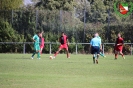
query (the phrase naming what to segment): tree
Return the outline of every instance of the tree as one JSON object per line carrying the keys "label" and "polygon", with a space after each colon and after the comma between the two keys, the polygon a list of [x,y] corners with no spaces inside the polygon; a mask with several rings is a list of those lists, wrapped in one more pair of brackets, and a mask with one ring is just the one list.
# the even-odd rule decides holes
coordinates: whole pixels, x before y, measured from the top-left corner
{"label": "tree", "polygon": [[0,10],[10,10],[19,8],[22,4],[23,2],[23,0],[1,0],[0,3]]}
{"label": "tree", "polygon": [[[18,34],[18,32],[13,29],[11,25],[7,22],[6,22],[1,19],[0,20],[0,42],[23,42],[24,36],[20,34]],[[10,52],[8,51],[13,52],[13,51],[17,52],[18,49],[22,49],[22,46],[17,44],[10,45],[6,44],[5,44],[1,46],[0,51],[6,52]]]}
{"label": "tree", "polygon": [[57,10],[73,10],[73,6],[75,5],[74,0],[42,0],[36,4],[35,7],[37,7],[41,9],[43,8],[44,9],[55,10],[59,9]]}

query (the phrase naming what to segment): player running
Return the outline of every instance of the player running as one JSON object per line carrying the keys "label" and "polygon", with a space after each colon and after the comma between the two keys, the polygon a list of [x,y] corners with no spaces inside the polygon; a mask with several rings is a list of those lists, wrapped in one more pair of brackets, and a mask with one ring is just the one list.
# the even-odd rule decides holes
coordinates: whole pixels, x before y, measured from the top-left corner
{"label": "player running", "polygon": [[122,56],[124,60],[125,58],[123,53],[122,53],[124,42],[123,38],[122,38],[120,33],[118,33],[118,38],[116,39],[115,48],[114,46],[115,54],[115,58],[116,60],[119,52]]}
{"label": "player running", "polygon": [[67,58],[70,58],[69,55],[68,47],[69,43],[68,42],[68,38],[64,33],[63,31],[62,34],[60,38],[59,39],[60,45],[58,49],[58,52],[57,50],[53,57],[54,59],[56,57],[59,52],[63,49],[65,49],[67,53]]}
{"label": "player running", "polygon": [[[92,38],[90,44],[91,54],[93,54],[93,62],[95,65],[95,61],[97,65],[98,64],[98,60],[101,46],[101,40],[97,38],[98,34],[96,33],[94,36],[93,40]],[[99,46],[100,46],[100,47],[99,48]]]}
{"label": "player running", "polygon": [[37,52],[37,59],[40,59],[40,41],[39,36],[40,38],[40,32],[36,32],[38,33],[34,35],[32,39],[34,42],[34,51],[31,57],[32,60],[34,56]]}
{"label": "player running", "polygon": [[43,33],[42,31],[40,34],[40,54],[42,54],[42,51],[44,47],[44,39],[42,35]]}

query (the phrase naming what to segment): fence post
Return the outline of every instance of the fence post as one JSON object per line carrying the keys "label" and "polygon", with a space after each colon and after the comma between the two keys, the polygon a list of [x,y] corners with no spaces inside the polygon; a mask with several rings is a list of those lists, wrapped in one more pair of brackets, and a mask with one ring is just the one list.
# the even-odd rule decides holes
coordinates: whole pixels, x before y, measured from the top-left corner
{"label": "fence post", "polygon": [[50,49],[49,54],[51,54],[51,45],[52,43],[50,41]]}
{"label": "fence post", "polygon": [[103,55],[104,53],[104,42],[103,44]]}
{"label": "fence post", "polygon": [[131,56],[132,54],[132,42],[131,44]]}
{"label": "fence post", "polygon": [[76,44],[76,55],[77,53],[77,42]]}
{"label": "fence post", "polygon": [[25,54],[25,43],[23,43],[23,54]]}

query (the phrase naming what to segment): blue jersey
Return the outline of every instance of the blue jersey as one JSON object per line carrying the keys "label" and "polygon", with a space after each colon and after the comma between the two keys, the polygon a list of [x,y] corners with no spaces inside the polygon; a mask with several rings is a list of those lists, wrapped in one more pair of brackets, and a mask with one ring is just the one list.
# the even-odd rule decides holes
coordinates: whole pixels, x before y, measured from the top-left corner
{"label": "blue jersey", "polygon": [[100,39],[96,37],[94,37],[91,41],[91,43],[90,41],[91,46],[100,46],[101,44],[101,39]]}

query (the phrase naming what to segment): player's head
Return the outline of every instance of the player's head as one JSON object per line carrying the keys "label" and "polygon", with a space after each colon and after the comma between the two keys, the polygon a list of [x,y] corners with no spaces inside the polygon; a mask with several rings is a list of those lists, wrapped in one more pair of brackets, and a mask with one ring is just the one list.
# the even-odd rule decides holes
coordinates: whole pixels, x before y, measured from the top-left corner
{"label": "player's head", "polygon": [[99,35],[100,34],[96,33],[95,32],[94,37],[98,37]]}
{"label": "player's head", "polygon": [[61,35],[64,36],[64,32],[62,32]]}
{"label": "player's head", "polygon": [[40,31],[37,31],[36,33],[40,38]]}
{"label": "player's head", "polygon": [[121,37],[121,35],[122,34],[118,33],[118,37]]}
{"label": "player's head", "polygon": [[95,33],[98,38],[99,34],[96,32],[97,33]]}

